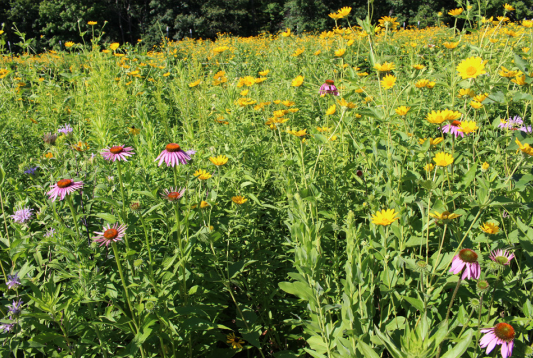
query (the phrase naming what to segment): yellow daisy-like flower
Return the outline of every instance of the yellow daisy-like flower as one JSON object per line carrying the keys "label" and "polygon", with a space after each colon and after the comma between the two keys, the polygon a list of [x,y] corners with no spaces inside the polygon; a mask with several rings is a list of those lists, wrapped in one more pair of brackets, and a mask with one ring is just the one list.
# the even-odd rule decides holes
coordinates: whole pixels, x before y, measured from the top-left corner
{"label": "yellow daisy-like flower", "polygon": [[249,200],[242,196],[233,196],[232,199],[233,202],[239,205],[242,205],[247,201]]}
{"label": "yellow daisy-like flower", "polygon": [[436,167],[432,164],[430,163],[426,165],[422,168],[426,171],[429,172],[434,171],[432,170]]}
{"label": "yellow daisy-like flower", "polygon": [[380,72],[388,72],[394,69],[395,69],[395,67],[394,63],[393,63],[386,62],[382,64],[376,63],[374,66],[375,69]]}
{"label": "yellow daisy-like flower", "polygon": [[231,345],[233,349],[242,349],[242,344],[246,343],[240,337],[236,337],[234,333],[231,333],[227,335],[227,343]]}
{"label": "yellow daisy-like flower", "polygon": [[427,115],[426,119],[429,120],[427,121],[433,124],[442,124],[446,119],[447,118],[443,115],[442,111],[432,111]]}
{"label": "yellow daisy-like flower", "polygon": [[198,169],[193,175],[199,179],[202,180],[206,180],[212,177],[212,175],[208,172],[206,170]]}
{"label": "yellow daisy-like flower", "polygon": [[198,86],[201,82],[201,79],[199,79],[191,83],[189,83],[189,86],[190,88]]}
{"label": "yellow daisy-like flower", "polygon": [[488,234],[497,234],[499,231],[499,227],[496,225],[492,223],[484,223],[483,226],[480,227],[482,231]]}
{"label": "yellow daisy-like flower", "polygon": [[436,82],[432,81],[430,81],[427,85],[426,87],[429,89],[435,88],[434,87],[436,84]]}
{"label": "yellow daisy-like flower", "polygon": [[326,115],[333,115],[336,111],[336,106],[335,104],[331,106],[330,106],[326,112]]}
{"label": "yellow daisy-like flower", "polygon": [[448,49],[454,49],[458,46],[459,42],[444,42],[443,45],[444,46]]}
{"label": "yellow daisy-like flower", "polygon": [[220,155],[216,157],[210,157],[209,159],[213,164],[217,166],[221,166],[227,163],[229,158],[224,155]]}
{"label": "yellow daisy-like flower", "polygon": [[520,151],[530,156],[533,156],[533,147],[531,147],[528,143],[522,144],[516,137],[515,142],[519,147]]}
{"label": "yellow daisy-like flower", "polygon": [[481,167],[481,169],[483,172],[488,170],[490,166],[489,163],[485,162],[484,162]]}
{"label": "yellow daisy-like flower", "polygon": [[443,15],[443,13],[442,12],[438,12],[437,15],[438,17],[442,17]]}
{"label": "yellow daisy-like flower", "polygon": [[93,26],[97,24],[97,22],[95,21],[89,21],[87,24],[91,26]]}
{"label": "yellow daisy-like flower", "polygon": [[[210,204],[205,201],[202,200],[200,204],[200,208],[202,209],[206,208],[210,206]],[[191,206],[191,209],[196,209],[197,207],[197,205],[195,204]]]}
{"label": "yellow daisy-like flower", "polygon": [[215,79],[219,79],[225,76],[226,72],[224,71],[220,71],[216,73],[213,78]]}
{"label": "yellow daisy-like flower", "polygon": [[463,10],[462,8],[455,8],[457,9],[453,9],[448,12],[449,15],[454,16],[458,16],[462,14]]}
{"label": "yellow daisy-like flower", "polygon": [[291,35],[291,31],[288,27],[286,30],[286,31],[281,33],[281,36],[284,37],[289,37]]}
{"label": "yellow daisy-like flower", "polygon": [[473,100],[474,100],[481,103],[482,102],[487,98],[488,98],[489,95],[486,93],[482,94],[480,94],[474,97]]}
{"label": "yellow daisy-like flower", "polygon": [[454,162],[452,155],[444,152],[438,152],[433,159],[437,166],[444,167],[446,167]]}
{"label": "yellow daisy-like flower", "polygon": [[[431,147],[432,146],[435,146],[442,142],[443,140],[443,138],[442,137],[438,137],[434,139],[433,138],[429,138]],[[426,138],[422,138],[420,139],[419,140],[419,144],[422,145],[424,144],[427,139]]]}
{"label": "yellow daisy-like flower", "polygon": [[390,89],[394,87],[396,81],[396,77],[392,75],[388,74],[390,75],[386,75],[381,82],[382,87],[386,90]]}
{"label": "yellow daisy-like flower", "polygon": [[462,115],[460,112],[447,109],[446,109],[442,111],[441,112],[443,116],[444,116],[445,120],[452,121],[459,119]]}
{"label": "yellow daisy-like flower", "polygon": [[[529,47],[524,47],[521,49],[524,53],[528,53],[530,49]],[[533,21],[532,22],[533,24]]]}
{"label": "yellow daisy-like flower", "polygon": [[372,215],[372,223],[379,225],[387,226],[391,224],[400,218],[395,215],[399,215],[396,213],[394,209],[384,209],[384,210],[376,212],[376,214]]}
{"label": "yellow daisy-like flower", "polygon": [[418,69],[416,70],[421,70],[425,68],[425,66],[421,64],[416,64],[412,66],[414,67],[412,68]]}
{"label": "yellow daisy-like flower", "polygon": [[118,43],[111,43],[109,46],[110,49],[114,51],[117,49],[119,49],[117,48],[121,45]]}
{"label": "yellow daisy-like flower", "polygon": [[470,102],[470,106],[475,109],[479,109],[483,107],[483,106],[484,105],[479,102],[474,100]]}
{"label": "yellow daisy-like flower", "polygon": [[331,126],[331,128],[327,127],[318,127],[316,128],[319,132],[323,133],[324,132],[330,132],[332,128]]}
{"label": "yellow daisy-like flower", "polygon": [[347,49],[342,48],[334,51],[335,56],[340,57],[341,57],[345,54],[346,50]]}
{"label": "yellow daisy-like flower", "polygon": [[462,61],[456,68],[460,75],[463,79],[472,78],[477,78],[478,76],[486,73],[485,69],[485,65],[487,61],[483,61],[480,57],[471,57]]}
{"label": "yellow daisy-like flower", "polygon": [[514,11],[515,9],[514,7],[506,3],[506,4],[503,5],[504,9],[507,11]]}
{"label": "yellow daisy-like flower", "polygon": [[506,22],[510,20],[510,18],[509,17],[497,16],[498,21],[501,22]]}
{"label": "yellow daisy-like flower", "polygon": [[356,74],[360,77],[364,77],[370,75],[366,72],[361,72],[363,73],[358,73]]}
{"label": "yellow daisy-like flower", "polygon": [[458,96],[459,98],[467,96],[472,97],[470,98],[474,97],[475,93],[472,90],[468,89],[460,89],[459,92]]}
{"label": "yellow daisy-like flower", "polygon": [[213,52],[217,55],[229,49],[229,47],[227,46],[218,46],[220,47],[215,47],[213,50]]}
{"label": "yellow daisy-like flower", "polygon": [[479,128],[476,123],[475,121],[461,121],[459,125],[459,127],[458,131],[468,134],[473,132]]}
{"label": "yellow daisy-like flower", "polygon": [[305,48],[300,48],[302,49],[298,49],[290,56],[296,57],[303,53],[305,50]]}
{"label": "yellow daisy-like flower", "polygon": [[533,21],[531,20],[523,20],[522,22],[522,26],[526,27],[527,28],[532,28],[533,26]]}
{"label": "yellow daisy-like flower", "polygon": [[321,54],[321,50],[317,50],[314,54],[315,56],[319,56],[317,55]]}
{"label": "yellow daisy-like flower", "polygon": [[397,20],[397,17],[383,16],[383,17],[378,20],[378,21],[380,25],[381,26],[385,28],[394,29],[399,25],[399,22],[395,21]]}
{"label": "yellow daisy-like flower", "polygon": [[240,92],[241,97],[242,96],[246,96],[249,92],[249,90],[247,89]]}
{"label": "yellow daisy-like flower", "polygon": [[53,154],[50,152],[48,153],[47,153],[43,156],[48,159],[49,159],[53,158]]}
{"label": "yellow daisy-like flower", "polygon": [[328,16],[333,19],[336,20],[342,19],[343,17],[343,16],[337,13],[330,13]]}
{"label": "yellow daisy-like flower", "polygon": [[405,116],[411,108],[412,107],[401,106],[397,108],[396,107],[395,111],[398,115],[403,116]]}
{"label": "yellow daisy-like flower", "polygon": [[338,14],[342,16],[343,17],[345,17],[349,15],[352,9],[351,7],[344,7],[338,10]]}
{"label": "yellow daisy-like flower", "polygon": [[270,71],[271,70],[266,70],[258,72],[259,75],[262,76],[267,76]]}
{"label": "yellow daisy-like flower", "polygon": [[429,80],[425,79],[422,79],[418,81],[415,84],[415,86],[418,88],[422,88],[426,87],[429,83]]}
{"label": "yellow daisy-like flower", "polygon": [[307,135],[307,129],[302,129],[304,130],[295,131],[297,130],[287,130],[287,134],[288,133],[297,137],[303,137]]}
{"label": "yellow daisy-like flower", "polygon": [[291,107],[291,106],[295,105],[295,102],[287,100],[283,100],[285,101],[280,102],[287,107]]}
{"label": "yellow daisy-like flower", "polygon": [[429,214],[429,216],[436,219],[440,221],[443,220],[452,220],[461,216],[462,215],[460,215],[453,213],[448,212],[450,211],[445,211],[441,213],[440,213],[436,211],[434,212]]}
{"label": "yellow daisy-like flower", "polygon": [[73,46],[74,44],[74,42],[70,41],[66,41],[68,42],[64,42],[66,43],[64,44],[66,48],[69,48]]}
{"label": "yellow daisy-like flower", "polygon": [[300,75],[293,79],[291,85],[293,87],[297,87],[301,86],[304,80],[304,77]]}
{"label": "yellow daisy-like flower", "polygon": [[518,85],[523,86],[526,84],[525,77],[525,75],[518,75],[513,79],[510,81]]}
{"label": "yellow daisy-like flower", "polygon": [[129,129],[129,133],[133,135],[138,135],[140,133],[140,129],[136,128],[133,126],[129,128],[127,129]]}

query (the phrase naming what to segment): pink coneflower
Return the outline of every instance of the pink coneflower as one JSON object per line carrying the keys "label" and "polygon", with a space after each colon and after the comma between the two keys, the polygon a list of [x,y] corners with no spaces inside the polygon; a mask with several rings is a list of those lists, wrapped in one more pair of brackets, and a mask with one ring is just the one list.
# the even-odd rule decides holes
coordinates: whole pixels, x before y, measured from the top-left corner
{"label": "pink coneflower", "polygon": [[176,165],[182,164],[186,165],[188,160],[192,160],[190,156],[196,153],[196,150],[183,151],[178,144],[174,143],[169,143],[166,147],[160,154],[156,159],[156,161],[159,160],[159,166],[164,162],[169,166],[173,167]]}
{"label": "pink coneflower", "polygon": [[64,200],[65,196],[70,194],[75,191],[83,187],[84,183],[80,181],[81,182],[75,182],[71,179],[62,179],[55,184],[50,187],[52,188],[47,194],[52,201],[53,202],[59,195],[59,200]]}
{"label": "pink coneflower", "polygon": [[490,259],[500,264],[501,265],[508,265],[510,264],[510,260],[514,258],[514,254],[509,253],[507,250],[497,249],[499,250],[492,251],[490,257]]}
{"label": "pink coneflower", "polygon": [[14,215],[10,215],[14,221],[14,222],[22,224],[30,220],[32,216],[32,213],[33,209],[31,209],[24,207],[14,212]]}
{"label": "pink coneflower", "polygon": [[172,188],[169,189],[171,190],[166,189],[165,188],[164,193],[161,194],[163,197],[169,201],[173,202],[178,200],[182,198],[185,192],[185,189],[183,188],[179,190]]}
{"label": "pink coneflower", "polygon": [[331,94],[337,96],[339,95],[338,90],[334,84],[334,82],[335,81],[327,79],[324,84],[320,87],[319,92],[320,95]]}
{"label": "pink coneflower", "polygon": [[464,133],[460,131],[459,130],[460,121],[452,121],[454,122],[448,124],[442,128],[443,133],[449,133],[455,135],[456,139],[459,135],[462,137],[464,137]]}
{"label": "pink coneflower", "polygon": [[514,328],[510,325],[506,323],[498,323],[493,327],[481,330],[482,333],[487,333],[481,338],[480,343],[480,347],[483,348],[487,347],[486,354],[488,354],[494,349],[496,345],[502,345],[501,350],[502,358],[506,358],[511,357],[514,343],[515,332]]}
{"label": "pink coneflower", "polygon": [[104,150],[101,154],[105,160],[111,161],[115,162],[113,161],[120,160],[127,161],[126,157],[128,157],[136,153],[132,152],[133,148],[131,147],[126,147],[122,145],[117,145],[119,146],[113,146],[109,148],[104,149]]}
{"label": "pink coneflower", "polygon": [[452,263],[450,270],[453,274],[457,274],[464,270],[462,277],[463,281],[465,278],[470,279],[474,278],[478,279],[480,275],[480,266],[478,262],[478,256],[473,250],[469,249],[461,249],[457,255],[453,258]]}
{"label": "pink coneflower", "polygon": [[124,225],[120,225],[116,223],[112,226],[108,225],[103,227],[104,232],[94,232],[99,235],[94,238],[94,242],[98,242],[102,243],[98,246],[102,246],[105,244],[107,248],[111,243],[121,241],[122,237],[124,237],[125,232],[128,227]]}

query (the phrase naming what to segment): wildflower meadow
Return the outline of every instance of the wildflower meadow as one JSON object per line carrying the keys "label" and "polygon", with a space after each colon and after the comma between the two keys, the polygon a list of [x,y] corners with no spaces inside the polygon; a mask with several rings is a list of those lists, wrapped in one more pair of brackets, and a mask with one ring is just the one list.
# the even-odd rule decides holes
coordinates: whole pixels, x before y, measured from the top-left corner
{"label": "wildflower meadow", "polygon": [[486,18],[467,3],[447,13],[456,23],[424,28],[404,28],[392,17],[358,19],[347,6],[328,16],[333,29],[320,33],[283,32],[244,38],[221,34],[216,40],[188,39],[173,41],[163,37],[158,46],[103,41],[104,24],[86,18],[80,26],[85,42],[70,41],[41,53],[31,53],[28,39],[21,37],[21,54],[10,53],[0,30],[0,291],[0,357],[352,357],[379,358],[532,357],[533,321],[533,55],[533,20],[509,21],[514,8],[506,3],[498,17]]}

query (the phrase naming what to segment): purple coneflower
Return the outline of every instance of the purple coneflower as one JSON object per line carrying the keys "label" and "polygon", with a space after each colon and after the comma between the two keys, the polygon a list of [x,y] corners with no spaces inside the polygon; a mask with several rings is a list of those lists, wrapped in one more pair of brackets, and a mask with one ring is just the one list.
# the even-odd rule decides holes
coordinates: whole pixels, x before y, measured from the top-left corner
{"label": "purple coneflower", "polygon": [[12,305],[8,305],[7,307],[9,308],[8,313],[10,314],[11,318],[12,319],[16,318],[20,315],[23,302],[22,300],[16,301],[14,300]]}
{"label": "purple coneflower", "polygon": [[465,278],[470,279],[478,279],[480,275],[480,266],[478,262],[478,256],[473,250],[469,249],[461,249],[457,255],[453,258],[452,263],[450,270],[453,274],[457,274],[464,270],[462,277],[463,281]]}
{"label": "purple coneflower", "polygon": [[14,328],[15,324],[13,323],[5,323],[0,325],[0,330],[4,331],[3,332],[3,333],[7,333],[11,332]]}
{"label": "purple coneflower", "polygon": [[456,138],[460,135],[462,137],[464,137],[464,133],[460,131],[459,130],[460,121],[452,121],[454,122],[450,123],[443,127],[442,128],[443,133],[449,133],[455,135],[455,139]]}
{"label": "purple coneflower", "polygon": [[480,343],[481,348],[486,348],[486,354],[488,354],[494,349],[496,345],[502,345],[501,350],[502,358],[506,358],[511,357],[514,343],[515,332],[514,328],[510,325],[506,323],[498,323],[493,327],[481,330],[482,333],[487,333],[481,338]]}
{"label": "purple coneflower", "polygon": [[183,188],[179,190],[172,188],[169,189],[171,190],[166,189],[165,188],[164,193],[161,194],[164,198],[171,202],[177,201],[178,200],[182,198],[185,192],[185,189]]}
{"label": "purple coneflower", "polygon": [[47,194],[52,201],[53,202],[59,196],[60,200],[64,200],[65,196],[70,194],[75,191],[83,187],[84,183],[80,181],[81,182],[75,182],[71,179],[61,179],[55,184],[50,187],[52,188]]}
{"label": "purple coneflower", "polygon": [[497,263],[501,265],[508,265],[510,264],[510,260],[514,258],[514,254],[509,253],[507,250],[497,249],[499,250],[492,251],[490,257],[490,259]]}
{"label": "purple coneflower", "polygon": [[188,160],[192,160],[190,156],[196,153],[196,150],[183,151],[178,144],[174,143],[169,143],[166,147],[160,154],[155,161],[159,160],[159,166],[164,162],[169,166],[173,166],[181,164],[186,165]]}
{"label": "purple coneflower", "polygon": [[14,215],[11,215],[12,219],[17,223],[23,224],[31,219],[33,209],[31,209],[24,207],[14,212]]}
{"label": "purple coneflower", "polygon": [[113,146],[109,148],[104,149],[104,150],[101,154],[105,160],[111,161],[120,160],[127,161],[126,157],[128,157],[136,153],[132,152],[133,148],[131,147],[126,147],[122,145],[117,145],[119,146]]}
{"label": "purple coneflower", "polygon": [[17,289],[21,284],[20,280],[18,276],[18,273],[13,274],[15,275],[7,275],[7,280],[6,284],[9,290],[10,289]]}
{"label": "purple coneflower", "polygon": [[68,124],[67,125],[60,127],[58,130],[59,133],[64,133],[62,134],[68,135],[73,132],[73,128]]}
{"label": "purple coneflower", "polygon": [[124,237],[125,232],[128,226],[124,225],[120,225],[116,223],[112,226],[108,225],[103,227],[104,232],[94,232],[99,236],[94,237],[94,241],[102,243],[98,246],[102,246],[105,244],[107,248],[111,243],[121,241],[122,237]]}
{"label": "purple coneflower", "polygon": [[337,96],[339,95],[337,87],[334,84],[334,82],[335,81],[327,79],[324,84],[320,87],[319,92],[320,95],[331,94]]}

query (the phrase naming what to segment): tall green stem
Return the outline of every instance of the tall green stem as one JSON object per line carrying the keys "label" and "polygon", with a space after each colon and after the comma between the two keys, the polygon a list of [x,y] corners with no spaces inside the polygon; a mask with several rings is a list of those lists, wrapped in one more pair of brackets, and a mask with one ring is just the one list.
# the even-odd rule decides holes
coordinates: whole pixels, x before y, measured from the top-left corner
{"label": "tall green stem", "polygon": [[[174,207],[175,211],[176,223],[176,228],[177,240],[179,251],[181,265],[180,272],[181,270],[182,283],[181,294],[185,304],[187,300],[186,287],[186,276],[185,259],[183,249],[183,245],[181,235],[181,231],[179,209],[179,198],[175,203]],[[177,164],[174,168],[174,179],[175,189],[173,190],[179,191],[178,184],[177,185],[178,180],[177,176],[178,176],[177,170],[179,170]]]}
{"label": "tall green stem", "polygon": [[75,208],[72,202],[72,199],[70,195],[66,195],[68,205],[69,205],[73,219],[77,235],[78,235],[78,239],[81,236],[80,233],[77,220],[77,216]]}
{"label": "tall green stem", "polygon": [[125,278],[124,277],[123,272],[115,242],[112,242],[112,246],[119,273],[125,293],[128,306],[130,310],[131,314],[131,318],[135,327],[138,333],[139,329],[139,328],[135,319],[135,316],[132,304],[131,303],[130,297]]}

